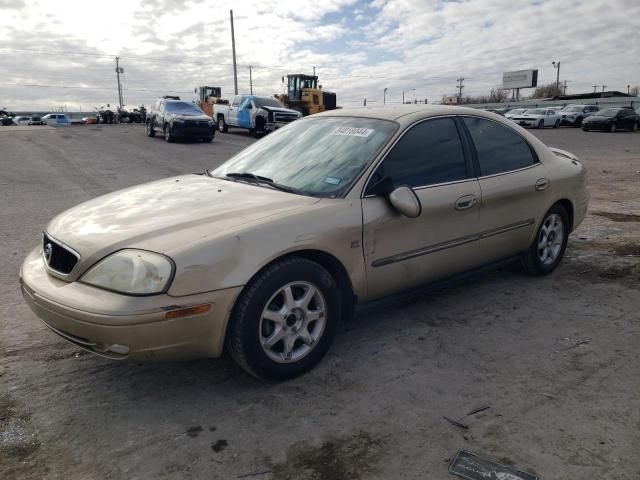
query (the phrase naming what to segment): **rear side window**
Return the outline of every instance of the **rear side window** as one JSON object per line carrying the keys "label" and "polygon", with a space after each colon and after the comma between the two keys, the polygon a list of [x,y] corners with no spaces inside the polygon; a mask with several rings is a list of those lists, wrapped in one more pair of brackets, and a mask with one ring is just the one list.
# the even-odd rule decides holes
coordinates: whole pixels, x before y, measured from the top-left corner
{"label": "rear side window", "polygon": [[425,121],[414,126],[401,138],[383,162],[381,176],[389,176],[395,185],[408,185],[412,187],[424,186],[465,179],[467,175],[465,157],[458,131],[452,118],[444,118]]}
{"label": "rear side window", "polygon": [[476,148],[480,170],[480,177],[519,169],[532,165],[537,161],[529,145],[520,135],[508,128],[496,122],[478,118],[464,117],[463,120],[469,131]]}

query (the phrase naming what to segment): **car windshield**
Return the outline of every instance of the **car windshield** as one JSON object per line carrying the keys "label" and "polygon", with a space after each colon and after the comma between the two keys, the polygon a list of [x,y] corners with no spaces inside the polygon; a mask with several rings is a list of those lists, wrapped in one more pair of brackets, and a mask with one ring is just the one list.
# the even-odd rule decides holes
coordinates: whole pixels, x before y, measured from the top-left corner
{"label": "car windshield", "polygon": [[581,112],[583,109],[583,107],[579,106],[569,106],[571,107],[567,107],[563,110],[566,112]]}
{"label": "car windshield", "polygon": [[267,97],[256,97],[254,100],[256,107],[275,107],[284,108],[283,104],[278,101],[275,99]]}
{"label": "car windshield", "polygon": [[294,189],[301,194],[323,197],[338,197],[346,190],[392,135],[399,126],[392,121],[354,117],[322,117],[296,121],[278,130],[239,153],[209,174],[215,177],[230,179],[227,175],[241,173],[269,179],[276,184]]}
{"label": "car windshield", "polygon": [[201,109],[194,104],[186,102],[166,102],[166,111],[170,113],[177,113],[185,115],[202,115],[204,114]]}
{"label": "car windshield", "polygon": [[513,109],[507,112],[509,114],[520,114],[525,112],[527,110],[525,109]]}
{"label": "car windshield", "polygon": [[539,115],[543,115],[545,114],[545,110],[543,109],[531,109],[526,111],[527,114]]}
{"label": "car windshield", "polygon": [[604,109],[594,113],[594,115],[599,116],[606,117],[610,118],[615,116],[619,111],[618,109],[611,108],[607,108],[605,109]]}

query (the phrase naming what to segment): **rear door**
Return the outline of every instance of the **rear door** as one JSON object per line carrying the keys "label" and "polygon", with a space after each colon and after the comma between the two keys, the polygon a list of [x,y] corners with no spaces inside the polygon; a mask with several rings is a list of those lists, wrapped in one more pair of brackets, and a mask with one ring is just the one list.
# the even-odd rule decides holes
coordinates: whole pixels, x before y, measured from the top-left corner
{"label": "rear door", "polygon": [[474,159],[481,191],[481,202],[479,212],[479,245],[478,254],[491,261],[501,259],[523,251],[528,247],[538,222],[545,212],[548,205],[551,186],[550,176],[546,168],[538,159],[533,147],[516,131],[500,123],[487,119],[475,117],[464,117],[463,121],[474,147]]}
{"label": "rear door", "polygon": [[[469,269],[483,260],[470,247],[478,227],[480,188],[474,176],[469,147],[459,134],[461,128],[452,116],[420,121],[405,132],[372,175],[362,200],[364,256],[367,270],[368,298],[376,298]],[[373,186],[383,180],[389,185],[406,185],[411,187],[421,201],[422,211],[417,218],[405,217],[391,207],[387,198]]]}

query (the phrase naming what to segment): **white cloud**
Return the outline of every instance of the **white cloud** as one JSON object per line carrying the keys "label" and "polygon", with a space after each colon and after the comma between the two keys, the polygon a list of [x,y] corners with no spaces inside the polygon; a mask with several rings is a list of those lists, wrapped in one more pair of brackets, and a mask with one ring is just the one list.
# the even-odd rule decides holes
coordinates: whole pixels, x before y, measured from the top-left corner
{"label": "white cloud", "polygon": [[[436,99],[455,91],[456,77],[465,76],[465,93],[480,94],[499,84],[503,70],[539,67],[541,83],[556,80],[551,60],[561,60],[561,80],[568,80],[569,91],[590,91],[593,84],[607,84],[610,89],[625,90],[627,84],[640,84],[640,44],[637,40],[640,3],[632,0],[546,1],[539,6],[523,0],[472,0],[454,3],[440,0],[377,0],[368,4],[351,0],[326,0],[320,10],[340,20],[326,21],[319,17],[317,2],[241,0],[228,4],[234,8],[240,91],[248,92],[248,65],[253,65],[254,93],[268,95],[281,91],[281,76],[294,72],[310,72],[315,65],[325,88],[337,91],[339,104],[360,104],[364,97],[381,103],[383,88],[388,88],[388,101],[399,101],[404,89],[409,97]],[[0,86],[0,104],[13,109],[28,108],[39,109],[67,103],[70,108],[116,102],[113,55],[120,55],[124,67],[125,101],[136,104],[148,102],[154,97],[172,90],[192,99],[193,87],[203,84],[222,86],[224,94],[232,94],[231,52],[228,10],[204,0],[111,0],[107,2],[28,0],[0,1],[0,16],[7,28],[0,30],[0,60],[4,71]],[[25,88],[23,84],[86,86],[100,89]],[[105,57],[73,55],[84,52],[99,53]],[[63,55],[38,53],[54,51]]]}

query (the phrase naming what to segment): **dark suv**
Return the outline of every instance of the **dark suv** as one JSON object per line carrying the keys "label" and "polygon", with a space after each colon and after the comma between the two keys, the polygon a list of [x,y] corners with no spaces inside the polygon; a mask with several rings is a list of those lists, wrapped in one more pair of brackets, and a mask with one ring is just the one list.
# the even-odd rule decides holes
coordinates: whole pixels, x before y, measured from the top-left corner
{"label": "dark suv", "polygon": [[198,106],[192,103],[175,98],[163,98],[156,101],[147,113],[146,130],[147,136],[154,137],[156,133],[162,134],[167,142],[171,142],[178,138],[187,138],[211,142],[215,135],[215,125],[213,119],[205,114]]}

